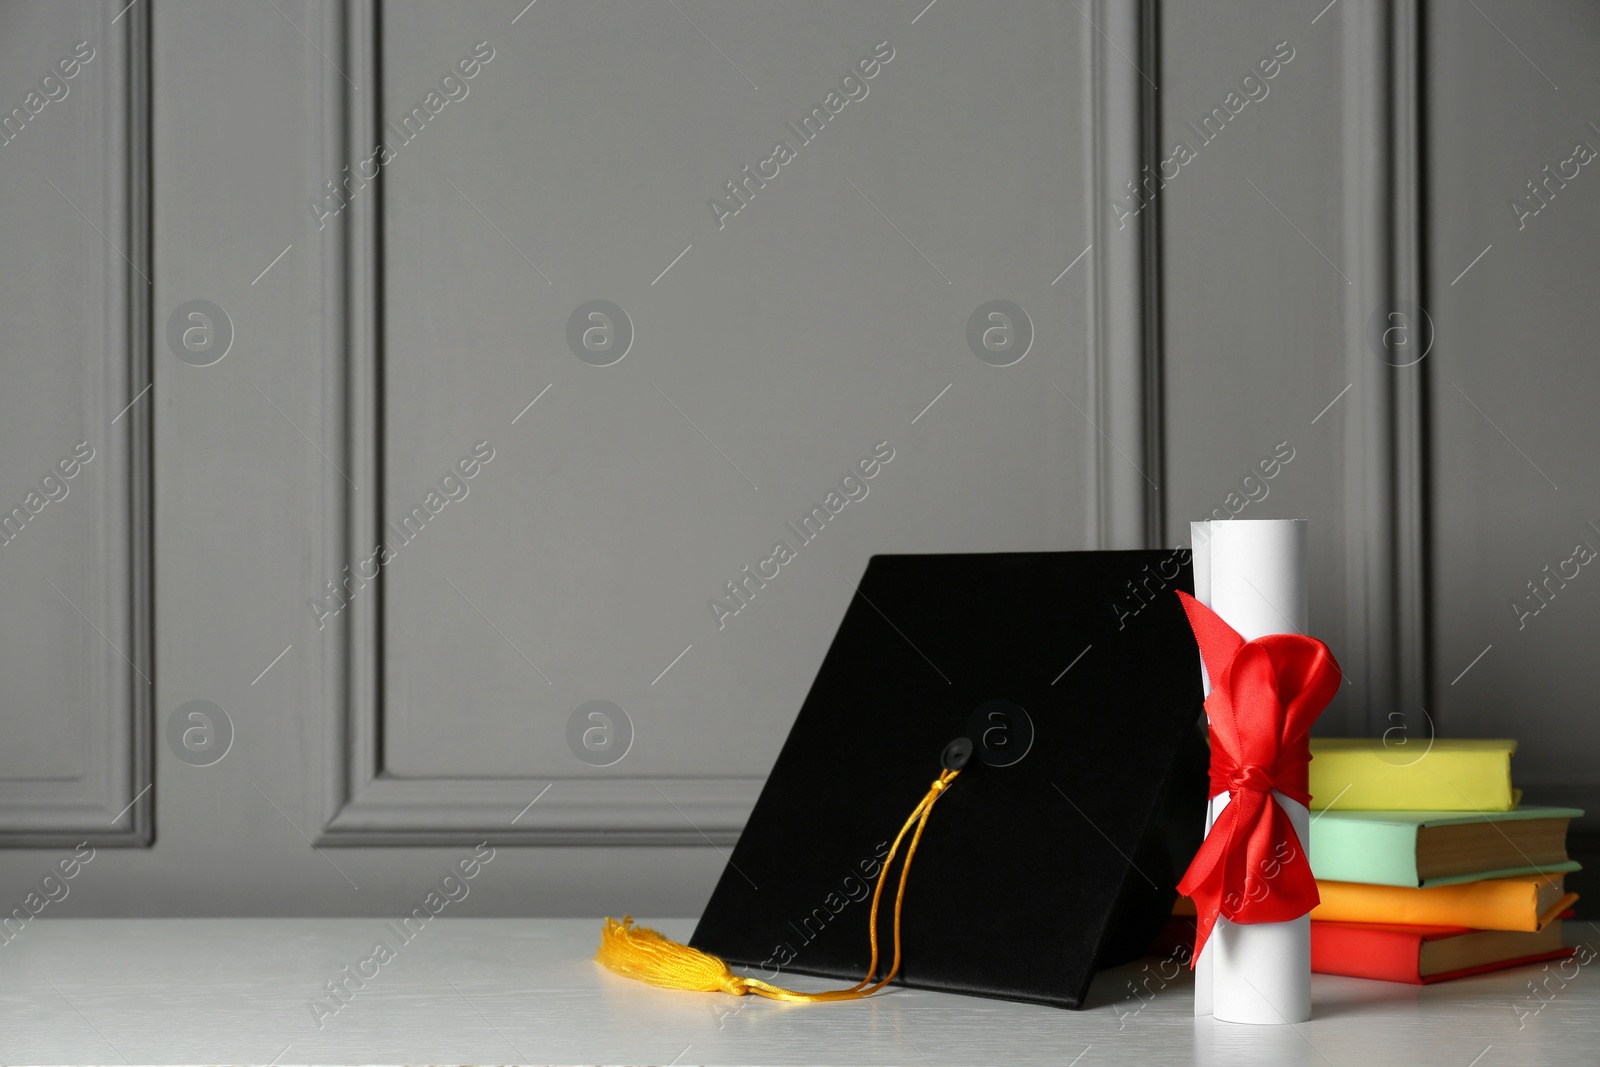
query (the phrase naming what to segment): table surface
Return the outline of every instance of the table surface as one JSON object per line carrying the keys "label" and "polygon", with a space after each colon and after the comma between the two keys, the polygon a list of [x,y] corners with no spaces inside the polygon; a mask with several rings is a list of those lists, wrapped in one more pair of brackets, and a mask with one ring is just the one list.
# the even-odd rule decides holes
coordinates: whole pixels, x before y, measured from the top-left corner
{"label": "table surface", "polygon": [[[1424,987],[1316,976],[1313,1021],[1299,1026],[1251,1027],[1194,1018],[1187,972],[1163,986],[1159,960],[1105,971],[1096,980],[1089,1009],[1079,1012],[912,990],[891,990],[865,1001],[812,1005],[656,989],[615,976],[593,961],[599,920],[435,918],[387,961],[334,1013],[324,987],[371,956],[376,942],[401,943],[380,918],[368,919],[52,920],[32,922],[0,949],[0,1061],[9,1064],[909,1064],[1044,1064],[1094,1067],[1104,1064],[1416,1065],[1479,1066],[1600,1063],[1600,975],[1572,961],[1563,975],[1538,965]],[[1569,924],[1569,939],[1600,945],[1600,934],[1586,924]],[[692,931],[691,919],[650,923],[680,940]],[[829,988],[833,983],[801,978],[801,988]]]}

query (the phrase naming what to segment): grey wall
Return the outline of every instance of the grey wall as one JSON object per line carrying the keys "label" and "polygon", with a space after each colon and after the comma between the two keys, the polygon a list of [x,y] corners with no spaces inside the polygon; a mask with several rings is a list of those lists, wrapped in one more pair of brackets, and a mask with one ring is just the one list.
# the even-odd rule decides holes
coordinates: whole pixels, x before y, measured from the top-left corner
{"label": "grey wall", "polygon": [[[1181,545],[1191,517],[1312,518],[1313,628],[1332,643],[1350,679],[1321,729],[1521,736],[1518,773],[1536,799],[1581,799],[1597,786],[1581,700],[1587,588],[1581,573],[1521,629],[1508,603],[1587,535],[1584,404],[1597,385],[1580,354],[1588,268],[1582,172],[1519,231],[1505,200],[1587,135],[1583,51],[1600,28],[1584,9],[1382,5],[1047,3],[663,4],[208,3],[11,4],[0,13],[0,93],[17,100],[81,40],[97,58],[1,152],[0,228],[35,261],[7,267],[0,470],[17,499],[81,439],[97,458],[0,553],[7,740],[0,767],[0,889],[17,902],[80,840],[97,847],[54,914],[385,914],[408,910],[480,841],[497,847],[462,914],[694,913],[708,892],[871,553]],[[623,308],[633,339],[623,359],[572,348],[568,320],[597,298]],[[786,530],[875,447],[894,456],[805,546]],[[894,54],[808,145],[787,130],[882,41]],[[981,359],[967,340],[975,310],[995,299],[1024,309],[1030,347]],[[722,225],[707,202],[783,138],[795,156]],[[173,350],[167,324],[200,300],[232,342],[221,360]],[[1437,335],[1424,360],[1369,340],[1369,323],[1425,308]],[[797,551],[735,616],[707,605],[782,538]],[[1182,144],[1183,160],[1134,200],[1127,189]]]}
{"label": "grey wall", "polygon": [[1594,235],[1600,222],[1600,196],[1584,188],[1589,167],[1568,160],[1593,157],[1600,144],[1600,74],[1586,58],[1600,39],[1600,13],[1590,4],[1484,5],[1484,10],[1522,49],[1519,55],[1484,17],[1444,5],[1429,9],[1429,35],[1437,43],[1426,81],[1430,105],[1428,211],[1429,303],[1438,330],[1437,355],[1429,358],[1431,591],[1434,626],[1431,680],[1440,716],[1453,730],[1476,735],[1507,733],[1523,738],[1517,761],[1530,795],[1579,804],[1600,817],[1596,755],[1600,750],[1590,663],[1600,623],[1600,590],[1588,589],[1595,550],[1600,549],[1600,473],[1595,470],[1595,406],[1600,394],[1600,368],[1593,356]]}

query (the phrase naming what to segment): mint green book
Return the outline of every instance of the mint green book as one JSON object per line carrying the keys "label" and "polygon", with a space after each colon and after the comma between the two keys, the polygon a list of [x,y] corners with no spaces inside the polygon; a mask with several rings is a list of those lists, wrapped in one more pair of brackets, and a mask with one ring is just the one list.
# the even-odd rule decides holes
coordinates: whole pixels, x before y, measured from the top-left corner
{"label": "mint green book", "polygon": [[1311,824],[1309,857],[1316,879],[1398,886],[1426,887],[1529,874],[1570,872],[1581,867],[1566,852],[1566,833],[1571,820],[1584,814],[1576,808],[1523,807],[1510,811],[1465,813],[1457,811],[1440,812],[1327,810],[1316,813]]}

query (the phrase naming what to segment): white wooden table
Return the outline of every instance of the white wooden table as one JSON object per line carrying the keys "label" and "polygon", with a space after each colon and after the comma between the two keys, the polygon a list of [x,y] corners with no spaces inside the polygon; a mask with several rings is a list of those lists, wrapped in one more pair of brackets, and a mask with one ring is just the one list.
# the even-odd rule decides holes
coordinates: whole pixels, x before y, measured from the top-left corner
{"label": "white wooden table", "polygon": [[[439,919],[432,921],[319,1029],[310,1004],[326,997],[324,986],[370,955],[377,940],[398,941],[380,919],[270,920],[37,920],[0,949],[0,1060],[7,1064],[910,1064],[1078,1064],[1352,1065],[1423,1064],[1450,1067],[1600,1063],[1600,972],[1588,966],[1534,998],[1528,983],[1546,975],[1538,966],[1424,988],[1324,977],[1314,979],[1315,1019],[1300,1027],[1247,1027],[1193,1019],[1191,988],[1185,976],[1143,999],[1132,998],[1127,982],[1142,977],[1139,964],[1104,973],[1097,980],[1090,1010],[1076,1012],[902,989],[853,1004],[805,1005],[659,990],[618,978],[592,961],[599,920]],[[652,923],[680,939],[693,929],[688,919]],[[1574,935],[1600,947],[1600,934],[1587,924],[1571,924]]]}

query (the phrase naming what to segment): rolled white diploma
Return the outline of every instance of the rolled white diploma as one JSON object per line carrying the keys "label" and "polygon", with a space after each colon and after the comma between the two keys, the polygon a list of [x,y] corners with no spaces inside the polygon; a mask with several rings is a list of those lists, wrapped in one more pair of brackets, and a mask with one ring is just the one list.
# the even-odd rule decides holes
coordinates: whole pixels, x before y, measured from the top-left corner
{"label": "rolled white diploma", "polygon": [[[1195,596],[1248,641],[1272,633],[1304,633],[1307,627],[1306,520],[1239,520],[1191,522]],[[1220,1021],[1257,1024],[1301,1023],[1311,1019],[1310,976],[1310,915],[1282,923],[1235,924],[1220,916],[1195,967],[1195,1015],[1212,1015]],[[1288,814],[1303,845],[1309,840],[1309,813],[1304,806],[1274,790],[1273,796]],[[1208,807],[1206,832],[1231,798],[1226,793],[1212,798]],[[1206,694],[1211,687],[1202,664]]]}

